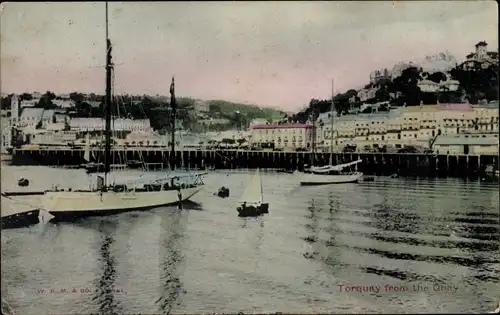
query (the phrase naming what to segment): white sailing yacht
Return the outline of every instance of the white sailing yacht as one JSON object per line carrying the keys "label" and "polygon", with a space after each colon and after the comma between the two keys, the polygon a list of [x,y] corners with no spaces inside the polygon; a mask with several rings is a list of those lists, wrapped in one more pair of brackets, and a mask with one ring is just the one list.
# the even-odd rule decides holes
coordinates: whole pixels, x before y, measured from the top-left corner
{"label": "white sailing yacht", "polygon": [[269,203],[264,203],[263,196],[263,190],[262,181],[259,169],[257,169],[251,176],[247,183],[247,185],[240,199],[241,204],[237,209],[239,216],[245,217],[248,216],[256,216],[260,215],[264,213],[268,213],[269,209]]}
{"label": "white sailing yacht", "polygon": [[[107,46],[106,61],[105,136],[104,176],[97,176],[97,187],[86,190],[61,190],[55,189],[47,191],[43,194],[41,208],[49,212],[54,218],[50,221],[65,221],[84,216],[107,215],[126,211],[141,210],[174,204],[188,200],[202,189],[204,185],[201,176],[206,174],[192,174],[171,176],[143,183],[134,182],[131,186],[126,184],[108,184],[108,175],[110,171],[111,153],[111,113],[112,99],[111,94],[113,65],[111,55],[112,49],[111,42],[108,36],[108,4],[106,1],[106,42]],[[175,104],[174,80],[173,78],[170,90],[172,104]],[[195,181],[191,183],[182,183],[181,178],[190,178]],[[172,152],[174,149],[174,143],[172,143]]]}
{"label": "white sailing yacht", "polygon": [[[297,171],[293,173],[298,179],[301,185],[323,185],[330,184],[351,183],[358,182],[364,174],[351,168],[362,162],[362,160],[360,160],[338,165],[333,165],[333,130],[334,122],[333,118],[334,104],[333,79],[332,81],[332,94],[331,111],[332,115],[331,119],[330,138],[330,156],[329,165],[319,167],[317,166],[311,166],[309,170],[302,172]],[[314,152],[312,152],[313,156],[314,159]],[[313,136],[313,142],[315,140]]]}

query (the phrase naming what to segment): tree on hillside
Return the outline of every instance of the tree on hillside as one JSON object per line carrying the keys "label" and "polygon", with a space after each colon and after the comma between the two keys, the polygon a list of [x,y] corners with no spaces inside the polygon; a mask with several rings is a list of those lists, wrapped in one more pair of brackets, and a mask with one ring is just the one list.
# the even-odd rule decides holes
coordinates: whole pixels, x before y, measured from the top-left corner
{"label": "tree on hillside", "polygon": [[75,104],[83,102],[85,100],[85,96],[81,93],[75,92],[71,92],[69,96],[70,100],[74,101],[75,103]]}
{"label": "tree on hillside", "polygon": [[161,129],[166,130],[169,132],[171,131],[171,112],[168,108],[164,107],[156,107],[152,109],[151,110],[151,114],[149,118],[151,126],[153,129],[157,130]]}
{"label": "tree on hillside", "polygon": [[420,94],[421,92],[418,86],[418,82],[422,79],[421,74],[421,69],[414,67],[410,67],[403,70],[400,76],[394,78],[393,82],[389,90],[389,91],[394,93],[401,92],[403,101],[409,106],[420,105]]}
{"label": "tree on hillside", "polygon": [[46,93],[41,97],[46,97],[47,99],[51,101],[55,99],[56,97],[55,93],[54,93],[50,91],[46,91]]}
{"label": "tree on hillside", "polygon": [[382,86],[376,91],[375,96],[377,102],[381,102],[390,101],[391,98],[390,97],[389,87],[387,86]]}
{"label": "tree on hillside", "polygon": [[32,94],[28,93],[23,93],[19,96],[19,100],[21,101],[26,100],[28,101],[33,99]]}
{"label": "tree on hillside", "polygon": [[470,103],[475,104],[481,99],[485,98],[489,101],[496,100],[498,99],[498,65],[493,64],[485,69],[481,68],[470,70],[465,70],[459,67],[453,68],[450,72],[452,77],[460,82],[460,86],[464,89],[467,97]]}
{"label": "tree on hillside", "polygon": [[4,110],[11,109],[11,106],[12,98],[14,94],[10,94],[5,97],[2,97],[1,100],[1,109]]}
{"label": "tree on hillside", "polygon": [[436,83],[439,83],[443,81],[446,81],[447,79],[446,75],[442,72],[435,72],[433,73],[428,75],[427,78],[427,79]]}
{"label": "tree on hillside", "polygon": [[56,95],[53,93],[49,91],[47,91],[40,99],[36,105],[35,103],[35,107],[38,108],[49,109],[53,109],[57,108],[57,106],[51,102],[56,98]]}

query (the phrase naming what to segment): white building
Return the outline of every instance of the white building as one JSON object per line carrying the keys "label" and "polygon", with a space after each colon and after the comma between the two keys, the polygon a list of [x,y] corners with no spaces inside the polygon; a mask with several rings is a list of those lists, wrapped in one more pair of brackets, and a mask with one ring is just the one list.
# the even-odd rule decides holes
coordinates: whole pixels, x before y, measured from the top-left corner
{"label": "white building", "polygon": [[36,99],[34,98],[30,100],[22,100],[20,106],[22,108],[32,108],[36,106],[39,103],[40,99]]}
{"label": "white building", "polygon": [[375,88],[372,88],[368,89],[363,89],[358,91],[357,95],[361,102],[362,102],[366,101],[375,97],[377,89]]}
{"label": "white building", "polygon": [[310,148],[312,144],[313,130],[313,126],[310,124],[261,124],[250,126],[251,132],[251,136],[250,141],[251,145],[259,145],[273,143],[275,148],[287,149]]}
{"label": "white building", "polygon": [[497,133],[491,133],[489,134],[460,134],[449,136],[442,136],[438,137],[434,145],[434,148],[438,154],[470,154],[475,155],[484,154],[499,155],[499,139]]}
{"label": "white building", "polygon": [[40,130],[36,130],[31,136],[30,144],[47,145],[59,145],[74,142],[77,138],[77,133],[70,131],[54,131]]}
{"label": "white building", "polygon": [[[434,139],[440,135],[444,137],[456,135],[466,132],[499,132],[499,116],[498,107],[472,106],[468,104],[442,104],[440,105],[427,105],[407,107],[394,109],[388,112],[381,112],[369,114],[348,115],[339,117],[335,114],[324,113],[319,116],[317,123],[317,135],[316,142],[317,146],[327,150],[330,145],[330,135],[333,134],[334,148],[339,151],[347,144],[354,144],[359,147],[370,146],[376,146],[401,147],[407,145],[423,147],[428,147],[430,139]],[[331,115],[334,123],[333,130],[331,130]]]}
{"label": "white building", "polygon": [[[145,119],[139,120],[119,118],[112,120],[112,129],[115,131],[131,131],[152,132],[152,130],[149,119]],[[87,131],[105,131],[105,120],[101,118],[72,118],[69,123],[71,130],[80,131],[82,132]]]}
{"label": "white building", "polygon": [[427,79],[425,79],[420,81],[419,81],[417,85],[423,93],[424,92],[428,92],[433,93],[438,91],[439,89],[439,84]]}
{"label": "white building", "polygon": [[487,68],[493,64],[498,64],[498,52],[492,51],[487,50],[488,45],[485,41],[481,41],[475,45],[475,52],[471,53],[466,56],[467,59],[459,66],[466,70],[475,70],[481,68]]}
{"label": "white building", "polygon": [[71,108],[75,107],[75,103],[73,100],[65,99],[55,99],[51,101],[53,102],[52,103],[59,108]]}
{"label": "white building", "polygon": [[2,153],[5,153],[5,149],[9,147],[11,147],[12,136],[12,132],[11,119],[8,117],[1,116],[1,128],[2,140],[1,145],[2,149]]}
{"label": "white building", "polygon": [[37,124],[41,123],[41,128],[45,128],[48,123],[51,123],[55,114],[54,110],[48,110],[41,108],[22,108],[22,110],[18,121],[16,126],[23,128],[32,125],[36,126]]}

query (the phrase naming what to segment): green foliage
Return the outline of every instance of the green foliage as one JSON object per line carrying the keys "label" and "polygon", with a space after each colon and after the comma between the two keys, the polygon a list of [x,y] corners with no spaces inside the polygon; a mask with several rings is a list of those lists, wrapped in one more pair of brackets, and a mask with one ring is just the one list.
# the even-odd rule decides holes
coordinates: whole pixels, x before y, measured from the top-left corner
{"label": "green foliage", "polygon": [[466,96],[471,104],[476,104],[479,100],[484,99],[488,101],[498,100],[499,93],[498,88],[498,65],[493,64],[486,68],[479,67],[473,70],[464,70],[458,67],[449,72],[452,77],[460,82],[460,86],[465,90]]}
{"label": "green foliage", "polygon": [[19,96],[19,100],[21,101],[24,100],[28,100],[28,101],[33,99],[32,95],[28,93],[23,93]]}
{"label": "green foliage", "polygon": [[268,108],[263,108],[253,105],[249,105],[219,100],[213,100],[208,102],[209,109],[209,113],[210,117],[215,118],[225,118],[230,120],[234,118],[238,113],[247,119],[252,120],[257,118],[268,119],[278,119],[284,117],[284,112],[276,109]]}
{"label": "green foliage", "polygon": [[[465,70],[458,66],[449,72],[452,78],[459,81],[460,87],[458,91],[451,91],[446,87],[441,87],[437,93],[430,93],[421,91],[418,85],[424,74],[420,68],[410,67],[402,71],[400,76],[390,79],[386,76],[374,83],[367,84],[364,88],[367,89],[376,88],[375,98],[365,101],[369,103],[384,102],[389,101],[394,105],[419,106],[421,102],[425,104],[448,103],[459,103],[465,96],[470,103],[474,104],[482,99],[486,99],[487,101],[498,100],[499,96],[498,77],[498,64],[490,64],[487,68],[483,68],[479,62],[475,69]],[[325,100],[311,99],[308,107],[293,116],[288,118],[288,121],[304,122],[312,117],[316,117],[321,113],[330,111],[331,105],[331,100]],[[350,107],[356,107],[360,105],[359,99],[355,90],[350,90],[345,93],[334,96],[335,109],[339,115],[345,114]],[[447,73],[436,72],[431,74],[425,73],[427,79],[437,83],[447,80]],[[397,98],[392,96],[397,94]]]}
{"label": "green foliage", "polygon": [[51,101],[53,100],[57,97],[56,96],[53,92],[47,91],[40,99],[36,105],[35,103],[35,108],[52,109],[54,109],[58,107]]}
{"label": "green foliage", "polygon": [[10,94],[6,96],[1,98],[1,102],[0,106],[2,110],[6,110],[11,109],[11,104],[12,98],[14,94]]}
{"label": "green foliage", "polygon": [[286,115],[283,111],[271,108],[263,108],[253,105],[248,105],[239,103],[235,103],[221,100],[213,100],[208,102],[208,117],[216,119],[227,119],[228,123],[225,124],[221,123],[215,123],[204,127],[210,131],[219,131],[226,130],[230,128],[237,128],[247,126],[253,119],[264,119],[268,121],[279,120],[283,118]]}

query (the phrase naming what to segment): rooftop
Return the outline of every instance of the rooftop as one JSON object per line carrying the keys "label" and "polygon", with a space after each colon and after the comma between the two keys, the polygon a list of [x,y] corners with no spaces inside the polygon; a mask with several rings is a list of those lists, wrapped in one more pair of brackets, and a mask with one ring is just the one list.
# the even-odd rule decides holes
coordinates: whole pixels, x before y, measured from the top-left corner
{"label": "rooftop", "polygon": [[403,110],[404,113],[408,113],[425,112],[436,112],[440,110],[441,110],[439,106],[440,105],[424,105],[420,106],[414,106],[404,107]]}
{"label": "rooftop", "polygon": [[259,124],[250,126],[251,129],[287,129],[306,128],[310,128],[314,127],[310,124],[292,124],[289,123],[285,124]]}
{"label": "rooftop", "polygon": [[22,117],[26,117],[33,118],[33,117],[41,119],[45,118],[46,119],[50,119],[54,114],[54,110],[46,110],[42,108],[36,108],[26,107],[28,108],[23,108],[20,116]]}
{"label": "rooftop", "polygon": [[[334,122],[339,122],[359,120],[374,120],[378,119],[382,120],[400,117],[402,113],[402,108],[394,108],[389,111],[384,111],[369,113],[364,114],[362,113],[356,115],[352,114],[338,117],[336,112],[333,113]],[[326,123],[331,121],[329,116],[330,112],[326,112],[319,115],[318,122]]]}
{"label": "rooftop", "polygon": [[476,134],[472,135],[464,134],[463,135],[451,136],[439,136],[436,140],[435,145],[486,145],[499,146],[499,139],[491,135],[486,135]]}
{"label": "rooftop", "polygon": [[472,111],[473,109],[470,104],[464,103],[451,103],[449,104],[441,104],[439,109],[442,110],[463,111]]}

